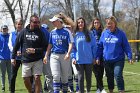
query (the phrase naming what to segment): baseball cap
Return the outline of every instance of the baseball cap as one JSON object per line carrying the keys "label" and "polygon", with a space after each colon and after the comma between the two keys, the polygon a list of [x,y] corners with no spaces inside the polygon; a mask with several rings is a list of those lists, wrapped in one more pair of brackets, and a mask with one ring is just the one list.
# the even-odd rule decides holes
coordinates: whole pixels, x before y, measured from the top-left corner
{"label": "baseball cap", "polygon": [[53,18],[49,19],[49,21],[53,22],[57,20],[63,22],[62,19],[61,19],[58,17],[54,16]]}
{"label": "baseball cap", "polygon": [[8,29],[8,26],[7,25],[3,25],[2,24],[1,29]]}

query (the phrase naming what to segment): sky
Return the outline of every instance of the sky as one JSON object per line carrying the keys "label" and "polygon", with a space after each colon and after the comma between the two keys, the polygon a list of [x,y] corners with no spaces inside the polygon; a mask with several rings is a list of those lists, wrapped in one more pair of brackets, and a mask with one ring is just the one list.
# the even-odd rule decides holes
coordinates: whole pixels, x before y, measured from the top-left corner
{"label": "sky", "polygon": [[[112,0],[100,0],[100,5],[99,6],[103,8],[106,8],[110,11],[112,8]],[[116,0],[116,7],[115,5],[116,9],[116,10],[120,10],[121,8],[121,4],[123,0]]]}

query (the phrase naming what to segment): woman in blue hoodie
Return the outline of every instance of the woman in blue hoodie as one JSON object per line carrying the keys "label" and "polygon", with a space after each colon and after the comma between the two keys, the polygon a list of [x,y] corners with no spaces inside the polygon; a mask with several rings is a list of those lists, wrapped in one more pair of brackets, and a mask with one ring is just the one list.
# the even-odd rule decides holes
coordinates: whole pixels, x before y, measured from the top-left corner
{"label": "woman in blue hoodie", "polygon": [[75,36],[74,34],[74,41],[72,55],[72,60],[73,64],[77,65],[76,66],[77,71],[78,69],[78,77],[79,83],[80,93],[84,93],[84,71],[85,73],[86,81],[86,85],[87,93],[91,92],[90,91],[91,85],[92,69],[92,66],[94,62],[96,50],[96,40],[93,34],[88,31],[87,28],[86,23],[84,18],[81,17],[76,20],[76,28],[74,32]]}
{"label": "woman in blue hoodie", "polygon": [[1,28],[0,39],[0,69],[1,73],[0,71],[1,74],[0,75],[2,87],[2,91],[5,91],[5,77],[6,71],[7,69],[8,77],[9,86],[10,88],[10,84],[11,72],[11,67],[10,54],[10,50],[8,46],[9,35],[8,32],[8,26],[7,25],[3,25]]}
{"label": "woman in blue hoodie", "polygon": [[125,53],[127,56],[130,64],[134,63],[133,62],[132,59],[132,55],[131,48],[129,44],[125,34],[124,31],[117,27],[117,22],[114,16],[111,16],[107,21],[107,27],[103,32],[101,36],[99,41],[99,45],[97,51],[97,58],[96,63],[97,63],[101,62],[99,60],[102,56],[103,55],[105,66],[106,74],[107,78],[108,88],[110,93],[113,93],[114,85],[114,76],[116,81],[119,93],[124,93],[125,88],[124,87],[123,71],[125,59]]}

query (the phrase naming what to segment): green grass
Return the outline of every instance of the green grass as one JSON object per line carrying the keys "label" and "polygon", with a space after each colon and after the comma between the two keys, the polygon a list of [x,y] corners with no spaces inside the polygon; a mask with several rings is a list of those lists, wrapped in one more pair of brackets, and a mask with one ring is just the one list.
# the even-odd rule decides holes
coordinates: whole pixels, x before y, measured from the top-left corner
{"label": "green grass", "polygon": [[[140,62],[135,63],[132,65],[131,65],[126,62],[124,70],[124,75],[125,85],[125,89],[126,93],[140,93],[140,79],[139,81],[140,75]],[[24,85],[23,80],[21,76],[21,67],[18,73],[16,84],[16,93],[27,93],[27,91]],[[96,85],[95,85],[96,83],[94,75],[93,74],[92,80],[92,84],[91,93],[95,93],[96,89]],[[104,77],[104,85],[107,92],[108,92],[107,88],[106,77]],[[6,89],[5,93],[9,93],[7,81],[7,76],[6,78]],[[117,86],[115,86],[115,88],[114,93],[118,93],[117,88]],[[42,81],[44,80],[42,76]],[[2,93],[1,91],[0,89],[0,93]],[[0,88],[1,90],[1,85]]]}

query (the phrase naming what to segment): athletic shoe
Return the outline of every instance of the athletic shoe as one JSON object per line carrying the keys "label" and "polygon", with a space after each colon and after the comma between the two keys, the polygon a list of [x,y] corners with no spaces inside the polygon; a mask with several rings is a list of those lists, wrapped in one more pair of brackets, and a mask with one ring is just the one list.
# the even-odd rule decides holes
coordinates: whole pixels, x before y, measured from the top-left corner
{"label": "athletic shoe", "polygon": [[104,88],[101,92],[102,93],[107,93]]}
{"label": "athletic shoe", "polygon": [[2,87],[2,92],[6,91],[5,90],[5,87]]}
{"label": "athletic shoe", "polygon": [[80,93],[80,91],[76,91],[76,93]]}
{"label": "athletic shoe", "polygon": [[101,93],[100,90],[101,89],[97,89],[96,93]]}

